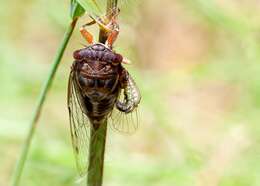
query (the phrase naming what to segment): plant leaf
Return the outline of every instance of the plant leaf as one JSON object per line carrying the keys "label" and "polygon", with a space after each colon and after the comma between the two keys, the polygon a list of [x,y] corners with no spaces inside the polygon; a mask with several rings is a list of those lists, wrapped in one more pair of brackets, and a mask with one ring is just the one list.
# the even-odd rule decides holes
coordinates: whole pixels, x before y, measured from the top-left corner
{"label": "plant leaf", "polygon": [[93,13],[97,15],[98,15],[102,13],[101,9],[98,4],[96,0],[74,0],[78,2],[77,3],[81,5],[87,13]]}
{"label": "plant leaf", "polygon": [[75,0],[71,0],[70,13],[70,15],[73,20],[78,17],[82,16],[85,12],[85,9]]}

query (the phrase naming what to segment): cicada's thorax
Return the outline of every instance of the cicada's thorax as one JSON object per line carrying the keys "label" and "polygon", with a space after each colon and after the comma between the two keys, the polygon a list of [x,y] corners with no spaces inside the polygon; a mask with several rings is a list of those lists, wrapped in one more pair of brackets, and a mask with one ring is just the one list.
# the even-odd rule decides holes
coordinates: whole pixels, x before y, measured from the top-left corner
{"label": "cicada's thorax", "polygon": [[73,66],[75,74],[75,79],[82,96],[83,106],[86,113],[89,118],[92,122],[98,122],[106,117],[112,110],[120,92],[122,87],[121,85],[122,73],[122,65],[121,67],[122,56],[114,52],[102,44],[94,44],[90,46],[80,50],[75,51],[74,54],[75,61]]}

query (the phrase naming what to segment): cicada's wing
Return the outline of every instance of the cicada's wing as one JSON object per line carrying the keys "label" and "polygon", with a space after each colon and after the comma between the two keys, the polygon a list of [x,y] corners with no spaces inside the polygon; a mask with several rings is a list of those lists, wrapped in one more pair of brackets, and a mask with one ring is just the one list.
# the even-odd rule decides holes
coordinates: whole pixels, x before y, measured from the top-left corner
{"label": "cicada's wing", "polygon": [[114,109],[111,115],[111,124],[112,128],[118,131],[125,133],[131,133],[135,132],[138,127],[139,123],[139,117],[138,110],[137,108],[141,100],[141,95],[139,89],[136,84],[134,80],[126,70],[124,72],[126,80],[124,83],[124,86],[123,91],[121,91],[117,101]]}
{"label": "cicada's wing", "polygon": [[82,176],[86,174],[87,172],[88,153],[90,130],[90,122],[88,118],[85,113],[84,106],[83,98],[80,91],[76,81],[75,72],[72,70],[70,74],[68,86],[67,104],[68,104],[70,123],[70,130],[72,142],[72,144],[75,156],[76,162],[77,167],[80,175]]}
{"label": "cicada's wing", "polygon": [[[139,115],[138,108],[136,108],[131,112],[129,113],[123,112],[114,107],[114,108],[109,118],[109,126],[114,130],[122,133],[131,134],[135,132],[138,128],[139,124]],[[123,102],[124,96],[122,92],[119,97],[119,100]]]}

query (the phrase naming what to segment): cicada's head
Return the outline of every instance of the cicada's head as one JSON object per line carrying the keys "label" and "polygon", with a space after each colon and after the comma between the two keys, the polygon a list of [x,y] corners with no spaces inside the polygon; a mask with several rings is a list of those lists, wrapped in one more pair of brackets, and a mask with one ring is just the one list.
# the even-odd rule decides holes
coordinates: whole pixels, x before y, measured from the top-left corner
{"label": "cicada's head", "polygon": [[74,52],[73,56],[76,61],[82,61],[82,67],[84,71],[84,72],[90,76],[107,75],[111,74],[116,73],[118,66],[119,65],[120,65],[123,60],[123,56],[113,51],[105,45],[100,43],[98,43],[89,46],[85,48],[78,50]]}

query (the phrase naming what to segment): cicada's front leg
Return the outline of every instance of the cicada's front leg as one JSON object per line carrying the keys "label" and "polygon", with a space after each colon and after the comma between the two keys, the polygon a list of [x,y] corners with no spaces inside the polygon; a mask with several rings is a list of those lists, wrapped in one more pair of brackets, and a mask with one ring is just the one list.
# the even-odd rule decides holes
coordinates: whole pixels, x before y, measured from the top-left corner
{"label": "cicada's front leg", "polygon": [[[97,17],[90,15],[89,15],[92,20],[93,18],[93,22],[97,23],[101,29],[102,30],[105,32],[106,36],[106,43],[108,47],[112,49],[112,47],[117,38],[117,37],[119,33],[119,24],[117,22],[117,16],[120,10],[116,9],[112,11],[112,14],[107,17]],[[110,17],[110,19],[107,18]]]}
{"label": "cicada's front leg", "polygon": [[136,84],[133,79],[128,72],[124,69],[123,70],[122,77],[120,78],[121,84],[123,88],[124,94],[124,99],[122,102],[118,100],[116,104],[117,109],[123,112],[128,113],[132,112],[138,105],[140,103],[141,97],[140,92]]}

